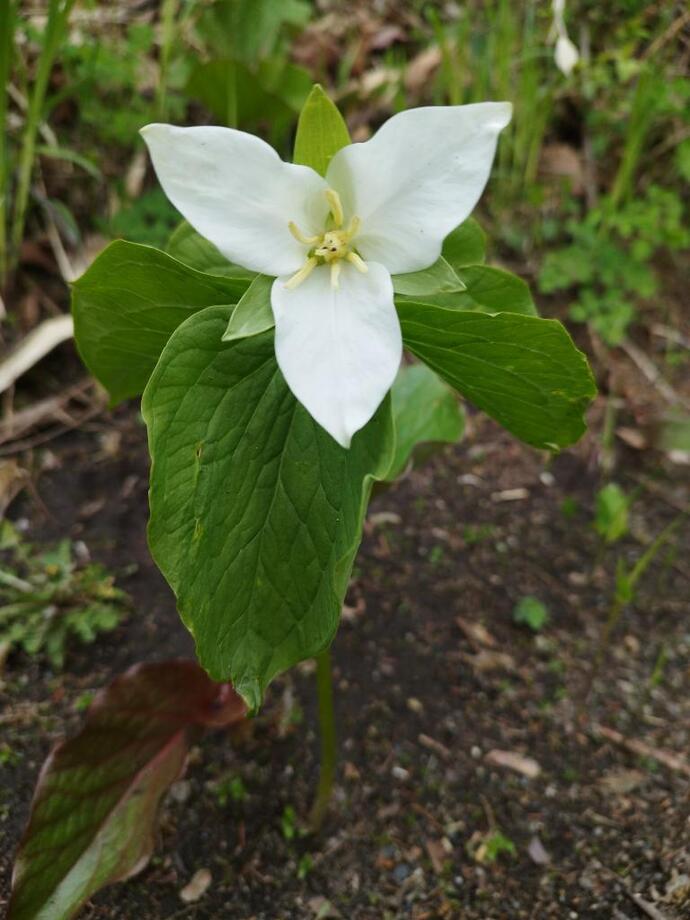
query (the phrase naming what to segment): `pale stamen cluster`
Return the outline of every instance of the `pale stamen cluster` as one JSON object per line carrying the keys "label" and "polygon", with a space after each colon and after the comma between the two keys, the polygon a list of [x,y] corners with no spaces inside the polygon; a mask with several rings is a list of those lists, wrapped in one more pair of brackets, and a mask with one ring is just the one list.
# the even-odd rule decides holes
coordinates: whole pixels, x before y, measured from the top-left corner
{"label": "pale stamen cluster", "polygon": [[292,220],[287,225],[293,237],[303,244],[310,247],[306,261],[298,271],[286,282],[285,287],[293,290],[306,280],[317,265],[329,264],[331,284],[333,288],[339,288],[339,278],[343,260],[348,261],[364,274],[369,270],[366,263],[352,247],[351,243],[359,229],[360,220],[357,216],[353,216],[347,227],[343,229],[344,215],[341,201],[337,191],[328,188],[325,193],[329,206],[333,227],[320,235],[306,236]]}

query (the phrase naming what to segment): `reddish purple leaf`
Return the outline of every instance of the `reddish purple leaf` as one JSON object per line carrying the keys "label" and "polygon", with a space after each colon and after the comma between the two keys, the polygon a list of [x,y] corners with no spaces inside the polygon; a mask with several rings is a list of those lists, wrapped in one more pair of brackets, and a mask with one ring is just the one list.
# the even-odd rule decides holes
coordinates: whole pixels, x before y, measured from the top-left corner
{"label": "reddish purple leaf", "polygon": [[171,661],[135,666],[100,693],[89,710],[84,727],[77,736],[57,745],[49,756],[39,778],[29,822],[16,861],[8,920],[68,920],[90,896],[103,886],[135,874],[146,865],[153,848],[156,815],[161,796],[182,771],[191,739],[205,726],[222,727],[240,721],[247,713],[243,702],[227,684],[215,684],[194,661]]}

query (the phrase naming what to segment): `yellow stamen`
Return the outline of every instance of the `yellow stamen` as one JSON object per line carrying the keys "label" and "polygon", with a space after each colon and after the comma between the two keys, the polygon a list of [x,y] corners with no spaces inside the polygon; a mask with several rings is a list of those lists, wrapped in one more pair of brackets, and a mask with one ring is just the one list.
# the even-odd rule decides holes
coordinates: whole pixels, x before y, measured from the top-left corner
{"label": "yellow stamen", "polygon": [[308,258],[302,267],[286,282],[284,286],[286,289],[293,290],[306,280],[312,272],[318,263],[318,259],[313,256]]}
{"label": "yellow stamen", "polygon": [[344,237],[348,241],[354,237],[358,231],[361,222],[359,216],[353,216],[351,219],[347,228],[343,233]]}
{"label": "yellow stamen", "polygon": [[307,236],[292,220],[288,224],[289,231],[296,240],[308,248],[306,253],[307,258],[304,264],[285,284],[286,289],[293,290],[305,281],[317,266],[330,265],[330,281],[333,289],[338,289],[343,260],[349,261],[360,273],[368,272],[368,267],[364,261],[351,247],[351,242],[360,230],[360,218],[353,214],[346,228],[343,227],[344,213],[339,193],[332,189],[326,189],[325,194],[330,210],[330,219],[327,224],[332,221],[333,226],[319,235]]}
{"label": "yellow stamen", "polygon": [[313,246],[314,244],[318,243],[321,238],[320,236],[306,236],[292,220],[288,224],[289,231],[297,241],[305,245]]}
{"label": "yellow stamen", "polygon": [[336,228],[340,228],[343,222],[344,216],[342,205],[340,197],[336,191],[332,189],[328,189],[325,193]]}
{"label": "yellow stamen", "polygon": [[364,274],[368,272],[368,267],[366,263],[357,253],[350,251],[345,257],[350,263],[354,265],[357,270]]}

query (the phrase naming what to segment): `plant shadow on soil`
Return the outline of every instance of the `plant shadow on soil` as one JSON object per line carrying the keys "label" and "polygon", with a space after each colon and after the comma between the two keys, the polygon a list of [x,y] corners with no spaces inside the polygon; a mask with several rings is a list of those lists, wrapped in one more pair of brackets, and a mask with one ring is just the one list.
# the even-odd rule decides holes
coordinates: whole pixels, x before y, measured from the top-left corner
{"label": "plant shadow on soil", "polygon": [[[667,918],[688,916],[681,876],[690,874],[687,846],[687,776],[596,735],[595,722],[654,747],[682,754],[690,748],[688,574],[685,556],[662,554],[644,578],[636,603],[626,611],[585,708],[582,699],[612,593],[616,556],[633,560],[678,512],[644,491],[634,505],[634,537],[602,555],[590,522],[598,480],[587,461],[587,444],[552,460],[515,442],[489,421],[472,415],[472,437],[438,455],[373,500],[343,620],[333,648],[341,761],[335,804],[319,838],[299,833],[317,781],[314,678],[305,665],[274,681],[262,714],[239,732],[209,734],[192,753],[185,777],[165,800],[154,860],[140,876],[96,895],[79,915],[85,918],[302,918],[336,916],[356,920],[386,918],[607,918],[639,915],[631,891],[659,901]],[[145,433],[135,410],[124,407],[87,430],[62,437],[51,445],[54,467],[37,484],[49,516],[27,497],[16,503],[14,514],[28,518],[30,538],[44,544],[65,536],[84,541],[92,557],[112,569],[135,602],[129,619],[89,647],[72,647],[63,674],[16,655],[2,674],[3,744],[12,752],[0,769],[1,895],[7,896],[11,864],[40,765],[57,736],[74,731],[82,717],[74,703],[137,661],[193,655],[191,640],[175,614],[173,597],[151,561],[146,545],[147,467]],[[537,635],[512,621],[513,606],[525,595],[536,595],[550,608],[550,622]],[[541,770],[533,779],[493,763],[493,750],[517,752],[535,760]],[[198,903],[185,905],[178,893],[201,867],[211,870],[212,883]],[[492,860],[478,860],[477,848],[498,831],[515,846]],[[670,493],[686,505],[689,491],[671,466],[661,474]],[[621,480],[660,469],[647,470],[629,456]],[[681,546],[689,530],[684,524],[674,539]]]}

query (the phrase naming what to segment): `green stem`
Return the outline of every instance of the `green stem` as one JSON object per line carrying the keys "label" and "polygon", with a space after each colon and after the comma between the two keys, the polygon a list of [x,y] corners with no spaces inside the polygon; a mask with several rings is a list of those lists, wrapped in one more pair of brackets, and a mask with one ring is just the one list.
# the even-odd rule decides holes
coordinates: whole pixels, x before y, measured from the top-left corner
{"label": "green stem", "polygon": [[17,187],[11,237],[12,259],[16,260],[23,237],[37,135],[43,111],[46,92],[53,63],[64,33],[71,10],[76,0],[51,0],[49,6],[48,19],[43,39],[43,43],[37,66],[33,89],[29,99],[22,146],[19,158]]}
{"label": "green stem", "polygon": [[309,823],[313,831],[317,831],[320,827],[330,803],[336,771],[337,757],[337,748],[334,713],[331,662],[330,650],[325,650],[316,659],[317,668],[316,673],[320,738],[320,768],[319,781],[316,796],[311,810]]}
{"label": "green stem", "polygon": [[0,1],[0,290],[3,289],[9,268],[9,257],[7,245],[7,224],[10,170],[10,163],[7,125],[8,99],[7,88],[11,75],[14,38],[15,0]]}
{"label": "green stem", "polygon": [[160,17],[161,23],[161,40],[159,62],[159,76],[157,90],[157,117],[162,121],[166,120],[167,110],[167,95],[170,59],[176,32],[176,19],[178,0],[163,0]]}

